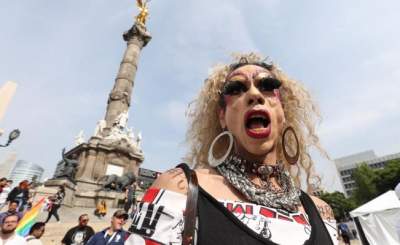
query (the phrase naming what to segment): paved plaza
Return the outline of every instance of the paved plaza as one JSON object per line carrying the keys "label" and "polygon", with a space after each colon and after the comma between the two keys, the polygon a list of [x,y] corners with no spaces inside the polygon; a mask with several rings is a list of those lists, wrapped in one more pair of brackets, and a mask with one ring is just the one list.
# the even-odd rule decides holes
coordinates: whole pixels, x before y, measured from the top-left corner
{"label": "paved plaza", "polygon": [[[60,245],[61,241],[67,230],[74,226],[78,225],[78,217],[82,214],[87,213],[89,216],[89,225],[97,232],[109,226],[111,217],[116,209],[110,209],[107,214],[105,218],[100,219],[93,215],[94,209],[84,208],[72,208],[62,207],[59,211],[61,221],[59,224],[53,216],[46,226],[46,230],[44,235],[41,239],[44,245]],[[48,212],[42,212],[39,217],[37,221],[45,221],[47,217]],[[128,229],[131,223],[130,219],[125,226],[125,229]]]}

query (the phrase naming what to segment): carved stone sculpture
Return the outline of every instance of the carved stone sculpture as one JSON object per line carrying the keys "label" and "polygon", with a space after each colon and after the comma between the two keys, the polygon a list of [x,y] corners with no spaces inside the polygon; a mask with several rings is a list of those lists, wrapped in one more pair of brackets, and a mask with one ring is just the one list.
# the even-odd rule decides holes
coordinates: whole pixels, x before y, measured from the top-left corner
{"label": "carved stone sculpture", "polygon": [[75,145],[79,145],[85,142],[84,135],[83,129],[82,131],[81,129],[79,133],[75,138]]}
{"label": "carved stone sculpture", "polygon": [[115,126],[121,129],[125,129],[127,126],[128,119],[129,115],[127,110],[126,112],[123,112],[119,114],[115,121],[113,126]]}
{"label": "carved stone sculpture", "polygon": [[95,129],[94,136],[98,137],[102,137],[102,133],[104,129],[106,126],[106,121],[103,119],[98,121]]}
{"label": "carved stone sculpture", "polygon": [[136,139],[136,144],[138,149],[142,149],[141,148],[142,135],[141,132],[139,132]]}

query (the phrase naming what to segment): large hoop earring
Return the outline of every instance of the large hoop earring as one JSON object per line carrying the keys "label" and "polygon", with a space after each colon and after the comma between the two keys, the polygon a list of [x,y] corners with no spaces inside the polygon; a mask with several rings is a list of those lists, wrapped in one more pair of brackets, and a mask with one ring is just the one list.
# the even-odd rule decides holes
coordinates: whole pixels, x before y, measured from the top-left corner
{"label": "large hoop earring", "polygon": [[[210,166],[215,168],[216,167],[225,161],[225,160],[229,155],[232,149],[234,140],[232,133],[228,131],[225,131],[221,133],[212,141],[208,154],[208,162]],[[213,150],[214,146],[219,139],[225,135],[227,135],[229,138],[229,144],[227,152],[221,158],[217,159],[215,158],[213,154]]]}
{"label": "large hoop earring", "polygon": [[[299,142],[298,138],[293,128],[289,126],[284,131],[282,135],[282,148],[284,156],[287,161],[290,165],[295,165],[298,161],[300,153],[300,149]],[[296,143],[296,153],[294,156],[290,156],[287,151],[286,149],[285,142],[286,135],[288,131],[291,131],[293,133]]]}

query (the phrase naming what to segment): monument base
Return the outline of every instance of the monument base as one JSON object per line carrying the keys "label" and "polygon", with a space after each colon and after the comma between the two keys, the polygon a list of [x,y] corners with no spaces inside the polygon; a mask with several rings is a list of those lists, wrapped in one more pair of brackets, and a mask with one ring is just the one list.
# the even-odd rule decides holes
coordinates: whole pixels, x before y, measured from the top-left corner
{"label": "monument base", "polygon": [[[44,184],[44,188],[48,188],[47,190],[52,189],[54,190],[54,194],[57,193],[59,186],[64,186],[65,188],[65,197],[63,201],[63,204],[69,207],[74,207],[74,199],[76,188],[76,183],[67,178],[58,178],[56,179],[51,179],[47,180]],[[42,188],[42,190],[46,190],[45,189]]]}
{"label": "monument base", "polygon": [[104,200],[108,208],[122,208],[124,201],[125,197],[125,193],[118,192],[114,191],[109,191],[101,190],[101,185],[89,180],[77,180],[76,183],[73,182],[67,178],[58,178],[54,179],[51,179],[45,182],[44,186],[40,186],[34,189],[33,191],[36,201],[38,198],[36,197],[46,197],[54,195],[58,190],[59,186],[64,186],[66,195],[62,204],[69,207],[78,207],[95,208],[100,201]]}

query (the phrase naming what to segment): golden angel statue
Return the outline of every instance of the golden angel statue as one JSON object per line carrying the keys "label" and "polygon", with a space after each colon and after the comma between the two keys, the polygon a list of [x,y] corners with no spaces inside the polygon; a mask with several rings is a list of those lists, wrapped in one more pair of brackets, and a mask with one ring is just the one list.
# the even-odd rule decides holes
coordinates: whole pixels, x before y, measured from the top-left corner
{"label": "golden angel statue", "polygon": [[136,20],[137,22],[142,24],[145,25],[146,19],[147,18],[149,14],[147,6],[148,0],[135,0],[137,1],[137,5],[140,11],[140,13],[136,16]]}

